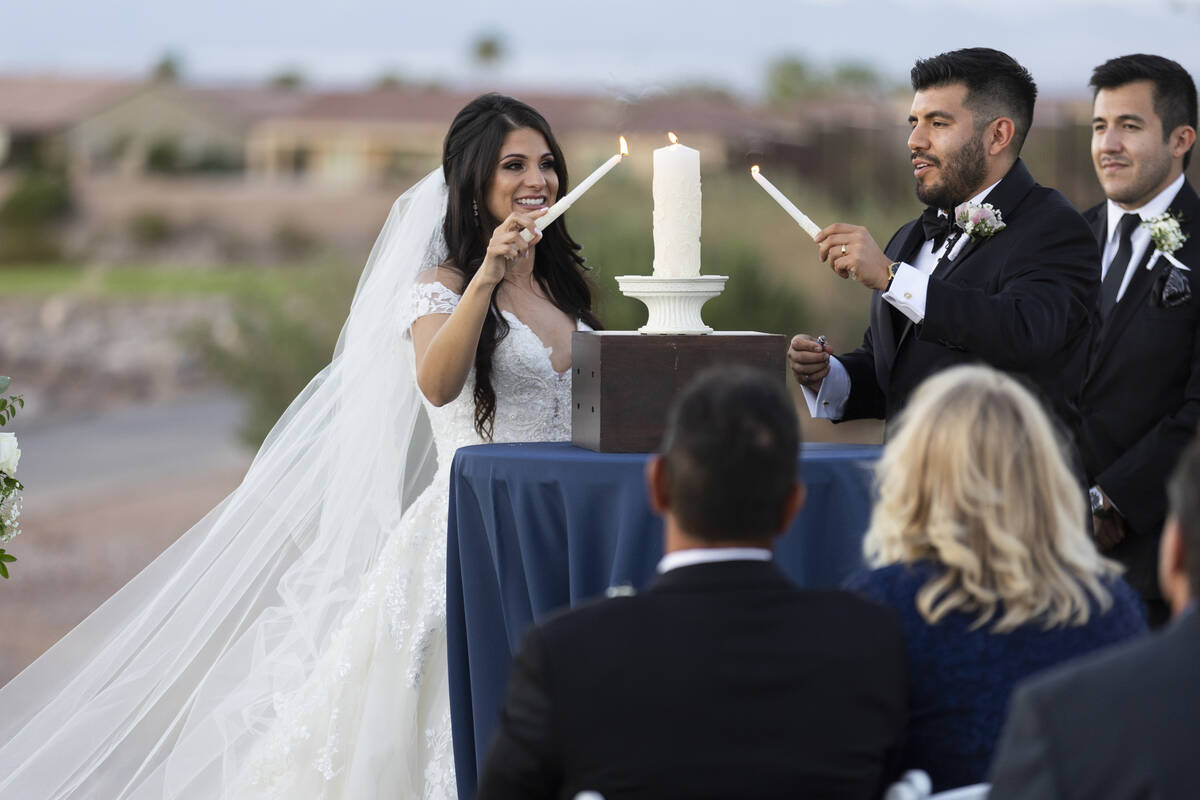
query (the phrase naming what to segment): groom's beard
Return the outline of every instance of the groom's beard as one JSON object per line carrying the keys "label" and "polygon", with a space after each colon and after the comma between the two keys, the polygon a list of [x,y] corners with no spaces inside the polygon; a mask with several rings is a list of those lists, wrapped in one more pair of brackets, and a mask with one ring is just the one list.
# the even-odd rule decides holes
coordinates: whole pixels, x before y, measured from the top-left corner
{"label": "groom's beard", "polygon": [[920,158],[929,161],[942,170],[942,180],[936,184],[925,186],[917,183],[916,194],[920,201],[926,205],[952,213],[956,206],[968,200],[980,187],[987,171],[986,154],[981,136],[969,140],[958,150],[950,154],[945,162],[929,153],[919,153]]}

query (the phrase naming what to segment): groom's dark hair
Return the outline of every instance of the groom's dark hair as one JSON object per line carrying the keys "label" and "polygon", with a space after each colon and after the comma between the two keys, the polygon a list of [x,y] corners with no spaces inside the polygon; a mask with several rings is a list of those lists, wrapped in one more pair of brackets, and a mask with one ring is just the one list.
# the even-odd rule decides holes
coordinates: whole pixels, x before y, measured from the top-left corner
{"label": "groom's dark hair", "polygon": [[716,367],[701,374],[678,397],[670,411],[662,448],[671,513],[687,534],[708,541],[759,540],[779,532],[796,479],[796,464],[800,443],[798,418],[793,403],[781,383],[760,370],[747,367]]}
{"label": "groom's dark hair", "polygon": [[911,71],[911,83],[914,91],[960,83],[967,87],[965,105],[974,113],[977,131],[999,117],[1009,117],[1014,122],[1013,153],[1018,156],[1031,126],[1037,88],[1030,73],[1008,54],[989,48],[968,48],[953,51],[917,61]]}
{"label": "groom's dark hair", "polygon": [[[1153,87],[1154,110],[1162,123],[1164,143],[1168,140],[1171,132],[1182,125],[1197,128],[1197,93],[1195,84],[1189,73],[1177,62],[1160,56],[1144,54],[1132,54],[1111,59],[1094,69],[1089,85],[1093,88],[1093,100],[1101,89],[1114,89],[1136,81],[1150,81]],[[1186,171],[1192,154],[1190,149],[1184,156],[1183,167]]]}

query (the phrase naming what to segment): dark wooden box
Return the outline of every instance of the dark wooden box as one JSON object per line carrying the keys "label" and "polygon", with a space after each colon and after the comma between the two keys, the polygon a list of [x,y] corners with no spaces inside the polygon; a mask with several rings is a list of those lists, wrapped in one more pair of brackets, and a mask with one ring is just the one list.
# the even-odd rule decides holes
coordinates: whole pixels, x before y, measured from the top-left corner
{"label": "dark wooden box", "polygon": [[705,335],[643,335],[628,330],[573,333],[572,354],[572,442],[577,446],[601,452],[650,452],[658,449],[665,426],[667,412],[674,397],[699,371],[717,364],[734,364],[757,367],[782,383],[785,379],[786,336],[753,332],[716,332]]}

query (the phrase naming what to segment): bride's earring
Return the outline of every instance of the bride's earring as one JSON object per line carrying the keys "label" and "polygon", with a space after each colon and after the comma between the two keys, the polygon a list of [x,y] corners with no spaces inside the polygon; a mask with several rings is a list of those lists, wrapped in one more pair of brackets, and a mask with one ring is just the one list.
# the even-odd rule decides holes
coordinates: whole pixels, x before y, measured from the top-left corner
{"label": "bride's earring", "polygon": [[476,220],[478,220],[479,216],[478,212],[477,201],[473,200],[472,203],[473,213]]}

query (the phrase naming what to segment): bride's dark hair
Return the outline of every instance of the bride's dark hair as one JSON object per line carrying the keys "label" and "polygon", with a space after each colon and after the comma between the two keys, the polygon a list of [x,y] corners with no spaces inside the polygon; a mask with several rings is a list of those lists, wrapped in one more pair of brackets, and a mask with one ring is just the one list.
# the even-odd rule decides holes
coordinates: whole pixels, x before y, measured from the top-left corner
{"label": "bride's dark hair", "polygon": [[[457,114],[444,140],[443,170],[448,191],[448,203],[444,226],[450,264],[462,273],[466,284],[480,267],[493,231],[501,223],[488,212],[485,194],[498,167],[500,150],[506,136],[515,129],[530,128],[542,135],[551,151],[558,180],[558,199],[566,193],[568,182],[565,160],[546,120],[530,106],[506,95],[488,93],[473,100]],[[602,327],[591,310],[591,290],[584,273],[584,258],[578,253],[581,248],[568,234],[564,217],[548,227],[536,247],[533,274],[557,308],[597,329]],[[493,354],[497,345],[509,332],[509,326],[496,305],[496,294],[494,290],[475,353],[475,430],[485,439],[491,439],[497,398],[491,381]]]}

